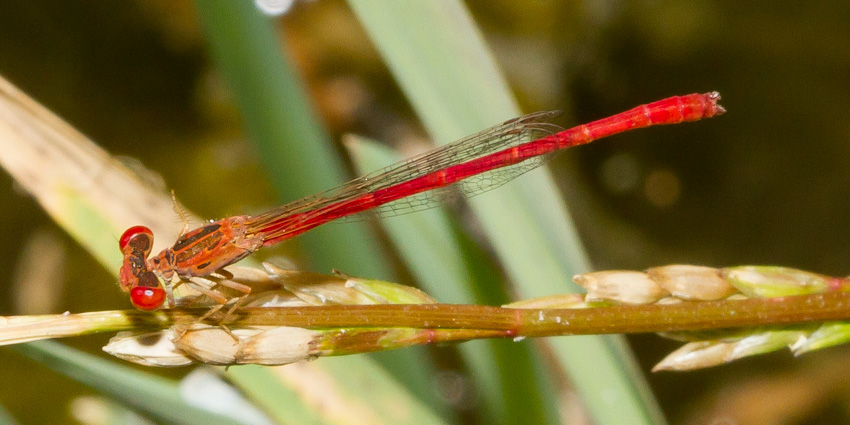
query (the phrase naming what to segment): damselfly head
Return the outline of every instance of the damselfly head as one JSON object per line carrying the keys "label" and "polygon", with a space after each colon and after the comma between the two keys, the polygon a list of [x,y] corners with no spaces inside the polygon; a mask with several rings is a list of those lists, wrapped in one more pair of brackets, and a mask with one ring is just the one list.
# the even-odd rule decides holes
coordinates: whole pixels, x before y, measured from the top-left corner
{"label": "damselfly head", "polygon": [[135,226],[126,230],[118,241],[124,257],[122,266],[119,272],[119,280],[122,290],[129,292],[132,304],[142,310],[152,310],[159,307],[164,301],[166,295],[156,275],[148,269],[147,258],[152,249],[153,239],[152,231],[144,226]]}

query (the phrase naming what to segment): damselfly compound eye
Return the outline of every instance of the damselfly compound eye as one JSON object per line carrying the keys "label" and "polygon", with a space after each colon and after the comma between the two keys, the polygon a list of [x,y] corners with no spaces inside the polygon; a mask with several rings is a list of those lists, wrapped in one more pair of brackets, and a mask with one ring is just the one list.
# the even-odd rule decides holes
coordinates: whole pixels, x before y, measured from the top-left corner
{"label": "damselfly compound eye", "polygon": [[119,241],[119,247],[123,250],[131,240],[140,235],[146,235],[152,239],[153,235],[152,231],[148,228],[144,226],[133,226],[125,231],[122,235]]}
{"label": "damselfly compound eye", "polygon": [[130,298],[133,305],[138,309],[147,311],[156,309],[162,305],[166,296],[165,292],[160,286],[152,287],[136,286],[130,290]]}

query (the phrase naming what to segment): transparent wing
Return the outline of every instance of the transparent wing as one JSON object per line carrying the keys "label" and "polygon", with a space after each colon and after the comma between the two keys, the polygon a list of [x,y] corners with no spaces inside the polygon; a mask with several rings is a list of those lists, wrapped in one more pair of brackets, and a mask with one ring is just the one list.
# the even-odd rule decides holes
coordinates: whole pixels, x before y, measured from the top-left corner
{"label": "transparent wing", "polygon": [[[552,154],[542,155],[514,164],[477,173],[472,170],[472,175],[448,186],[436,187],[422,192],[405,195],[405,183],[434,176],[443,170],[559,132],[562,128],[547,122],[560,113],[555,111],[533,113],[519,117],[399,163],[381,169],[324,192],[287,204],[250,218],[247,223],[251,232],[276,232],[268,238],[278,237],[280,233],[299,233],[299,223],[303,223],[307,230],[325,222],[342,218],[355,220],[373,216],[389,217],[432,208],[460,197],[469,197],[491,190],[544,163]],[[366,211],[358,211],[349,207],[360,200],[366,202],[377,193],[391,194],[399,199],[373,206]]]}

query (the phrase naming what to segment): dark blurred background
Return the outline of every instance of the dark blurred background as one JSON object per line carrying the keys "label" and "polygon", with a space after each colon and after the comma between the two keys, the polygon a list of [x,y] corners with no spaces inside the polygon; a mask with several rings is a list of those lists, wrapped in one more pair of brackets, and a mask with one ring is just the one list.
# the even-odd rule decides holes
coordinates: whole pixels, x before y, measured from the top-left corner
{"label": "dark blurred background", "polygon": [[[843,255],[850,251],[850,238],[844,222],[850,211],[850,139],[850,38],[846,30],[850,6],[839,2],[811,3],[675,1],[529,2],[471,0],[466,2],[525,110],[565,109],[560,125],[579,124],[671,95],[718,90],[729,113],[705,122],[647,130],[567,152],[552,164],[596,269],[638,269],[674,263],[711,265],[775,264],[835,275],[848,274]],[[220,217],[271,203],[273,196],[221,78],[208,59],[191,1],[112,2],[103,0],[82,2],[6,0],[0,17],[0,73],[114,154],[135,158],[157,172],[191,210],[208,217]],[[297,64],[326,126],[337,136],[354,131],[390,143],[422,133],[410,108],[344,1],[300,1],[278,21],[287,55]],[[844,379],[847,349],[838,348],[794,359],[786,351],[700,372],[649,375],[653,389],[672,423],[702,423],[700,418],[751,415],[754,423],[846,423],[849,419],[850,381]],[[4,173],[0,173],[0,315],[124,308],[127,304],[111,276],[59,229]],[[3,349],[0,402],[25,423],[71,423],[69,401],[89,391]],[[649,334],[629,339],[646,370],[678,345]],[[107,336],[67,340],[72,345],[97,353]],[[46,289],[29,282],[59,282]]]}

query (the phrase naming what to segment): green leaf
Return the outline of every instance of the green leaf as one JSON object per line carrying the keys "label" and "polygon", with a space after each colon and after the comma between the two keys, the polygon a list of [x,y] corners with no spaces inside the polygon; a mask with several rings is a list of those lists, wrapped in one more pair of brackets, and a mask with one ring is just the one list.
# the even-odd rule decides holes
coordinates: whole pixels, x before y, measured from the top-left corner
{"label": "green leaf", "polygon": [[410,397],[408,393],[383,370],[373,364],[361,362],[361,355],[321,359],[317,362],[300,363],[272,369],[267,367],[251,366],[242,366],[235,368],[242,373],[227,375],[281,423],[317,424],[324,423],[353,424],[365,423],[380,424],[436,424],[443,423],[429,408]]}
{"label": "green leaf", "polygon": [[0,425],[18,425],[19,422],[15,420],[15,419],[8,410],[1,406],[0,407]]}
{"label": "green leaf", "polygon": [[[290,200],[329,189],[343,181],[341,162],[333,156],[330,138],[319,123],[296,72],[283,55],[270,19],[261,15],[251,2],[235,2],[228,0],[204,0],[196,3],[212,55],[224,74],[234,94],[249,133],[260,151],[275,186]],[[392,273],[377,248],[378,243],[363,225],[353,223],[348,225],[316,228],[294,241],[301,244],[313,263],[311,270],[325,272],[335,269],[351,274],[376,279],[392,280]],[[377,354],[372,356],[422,398],[437,404],[428,377],[432,375],[433,365],[423,349],[409,349]],[[360,356],[358,360],[364,368],[371,368],[368,358]]]}
{"label": "green leaf", "polygon": [[[248,132],[258,149],[271,179],[281,196],[283,203],[332,188],[345,180],[342,162],[334,154],[332,140],[318,120],[301,81],[294,68],[283,55],[271,19],[260,14],[251,2],[221,0],[197,1],[197,7],[211,54],[233,93]],[[303,247],[309,256],[314,271],[325,272],[336,269],[355,275],[392,281],[393,276],[379,251],[376,239],[362,223],[352,225],[317,228],[291,242]]]}
{"label": "green leaf", "polygon": [[26,344],[16,345],[13,349],[48,367],[57,372],[91,387],[105,394],[123,404],[157,421],[169,423],[190,425],[195,424],[233,424],[236,419],[214,414],[190,405],[183,401],[176,384],[166,379],[134,370],[74,349],[53,341],[39,341]]}
{"label": "green leaf", "polygon": [[[472,271],[477,269],[494,270],[494,265],[488,263],[477,247],[463,241],[445,208],[434,208],[429,210],[381,220],[388,235],[423,289],[441,302],[456,303],[505,303],[508,299],[497,273],[492,272],[485,274]],[[501,419],[510,422],[508,411],[531,423],[543,422],[542,410],[537,408],[541,398],[535,377],[539,369],[530,345],[501,341],[472,341],[460,345],[458,349],[471,373],[472,385],[480,395],[486,408],[487,422],[496,423]],[[352,137],[346,143],[359,173],[365,173],[394,163],[401,158],[367,139]]]}
{"label": "green leaf", "polygon": [[[424,124],[435,140],[446,143],[520,114],[519,109],[477,29],[462,4],[456,1],[438,1],[379,2],[372,0],[348,0]],[[564,206],[550,177],[544,172],[533,172],[506,186],[473,199],[471,203],[507,272],[523,298],[530,298],[561,292],[571,285],[571,276],[588,270],[589,264]],[[664,421],[621,337],[563,337],[550,340],[556,357],[586,402],[597,423],[660,423]]]}

